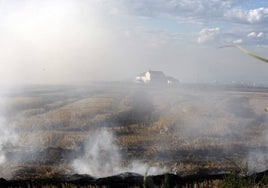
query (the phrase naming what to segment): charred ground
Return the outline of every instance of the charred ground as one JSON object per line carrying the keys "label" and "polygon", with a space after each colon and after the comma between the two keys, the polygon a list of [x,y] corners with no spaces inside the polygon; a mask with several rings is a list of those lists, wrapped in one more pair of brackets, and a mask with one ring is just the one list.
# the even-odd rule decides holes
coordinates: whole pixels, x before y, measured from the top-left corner
{"label": "charred ground", "polygon": [[185,176],[204,171],[214,174],[244,169],[248,172],[259,172],[267,169],[266,162],[268,148],[267,141],[267,114],[264,110],[267,104],[268,88],[224,87],[205,85],[181,85],[174,87],[162,87],[121,83],[95,83],[95,84],[76,86],[43,86],[29,87],[2,92],[0,102],[2,106],[1,114],[5,119],[6,126],[14,126],[13,130],[17,136],[17,142],[3,145],[1,151],[8,160],[0,166],[3,170],[1,176],[5,178],[18,179],[28,179],[51,178],[61,174],[72,174],[77,173],[71,167],[72,160],[83,155],[87,151],[86,141],[100,132],[103,127],[115,136],[115,143],[118,147],[121,156],[120,163],[122,167],[127,166],[133,161],[138,160],[143,163],[162,169],[166,172],[179,174]]}

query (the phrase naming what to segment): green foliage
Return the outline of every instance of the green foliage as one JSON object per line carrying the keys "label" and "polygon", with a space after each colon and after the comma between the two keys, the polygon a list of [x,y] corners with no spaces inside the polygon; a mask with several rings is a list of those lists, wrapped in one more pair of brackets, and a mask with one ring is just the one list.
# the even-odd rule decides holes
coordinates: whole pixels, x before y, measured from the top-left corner
{"label": "green foliage", "polygon": [[256,177],[255,175],[247,176],[242,176],[236,173],[232,173],[228,175],[224,178],[221,188],[253,188],[251,187],[261,188],[268,187],[268,176],[266,175],[263,176],[260,180],[256,181]]}
{"label": "green foliage", "polygon": [[248,187],[248,188],[253,186],[254,184],[254,183],[251,178],[248,178],[235,173],[231,173],[229,176],[228,174],[224,179],[222,184],[222,188],[244,188]]}
{"label": "green foliage", "polygon": [[250,51],[245,49],[240,46],[235,46],[244,53],[257,59],[262,61],[266,63],[268,63],[268,59],[267,59],[256,54]]}
{"label": "green foliage", "polygon": [[165,177],[163,182],[161,186],[161,188],[169,188],[170,187],[169,184],[169,178],[168,174],[165,174]]}
{"label": "green foliage", "polygon": [[254,58],[264,62],[267,63],[268,63],[268,59],[258,55],[240,46],[236,45],[224,45],[226,46],[222,46],[218,48],[232,47],[236,47],[237,48],[244,53]]}
{"label": "green foliage", "polygon": [[146,188],[146,181],[148,174],[149,168],[151,167],[148,167],[145,173],[143,180],[143,188]]}
{"label": "green foliage", "polygon": [[263,176],[259,183],[258,182],[259,187],[268,187],[268,175],[264,175],[266,176]]}

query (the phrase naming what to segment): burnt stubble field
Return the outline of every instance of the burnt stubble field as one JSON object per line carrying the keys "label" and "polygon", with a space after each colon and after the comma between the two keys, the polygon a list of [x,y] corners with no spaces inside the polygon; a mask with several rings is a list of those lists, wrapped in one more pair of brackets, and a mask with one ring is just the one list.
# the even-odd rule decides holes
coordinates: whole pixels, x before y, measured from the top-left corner
{"label": "burnt stubble field", "polygon": [[127,172],[152,175],[168,173],[177,174],[184,177],[196,174],[219,174],[233,172],[250,174],[267,170],[268,138],[268,113],[264,110],[268,103],[268,89],[263,87],[221,86],[202,84],[181,84],[174,86],[141,85],[132,83],[93,83],[88,85],[70,86],[31,86],[1,90],[1,114],[0,165],[1,169],[0,176],[10,180],[42,179],[68,176],[74,174],[86,174],[91,177],[99,178]]}

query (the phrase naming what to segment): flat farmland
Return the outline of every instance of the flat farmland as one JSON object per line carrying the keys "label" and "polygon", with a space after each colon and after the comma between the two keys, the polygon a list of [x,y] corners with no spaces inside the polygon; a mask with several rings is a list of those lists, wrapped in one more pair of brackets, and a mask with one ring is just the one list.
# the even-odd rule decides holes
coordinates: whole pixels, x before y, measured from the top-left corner
{"label": "flat farmland", "polygon": [[188,175],[203,171],[211,173],[231,172],[232,171],[252,173],[267,170],[268,138],[268,113],[264,110],[268,103],[268,89],[262,88],[189,84],[183,84],[175,86],[157,86],[141,85],[130,83],[93,83],[88,85],[70,86],[36,86],[8,89],[2,89],[0,97],[1,129],[1,153],[0,167],[2,168],[1,177],[17,179],[32,178],[48,178],[60,174],[86,173],[92,176],[100,177],[128,171],[144,174],[147,168],[152,174],[166,172],[183,175]]}

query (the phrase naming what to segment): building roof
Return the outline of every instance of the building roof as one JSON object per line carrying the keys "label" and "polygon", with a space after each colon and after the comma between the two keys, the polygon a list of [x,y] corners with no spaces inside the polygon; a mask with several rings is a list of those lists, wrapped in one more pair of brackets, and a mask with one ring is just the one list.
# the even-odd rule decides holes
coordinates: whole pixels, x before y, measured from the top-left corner
{"label": "building roof", "polygon": [[136,76],[140,77],[145,75],[147,71],[142,73],[141,73]]}
{"label": "building roof", "polygon": [[148,70],[150,71],[146,71],[149,72],[151,74],[164,76],[164,73],[161,71],[154,71]]}
{"label": "building roof", "polygon": [[154,71],[150,70],[148,71],[147,71],[137,75],[138,76],[146,76],[144,75],[148,72],[153,75],[157,75],[161,76],[159,75],[164,76],[164,73],[161,71]]}

